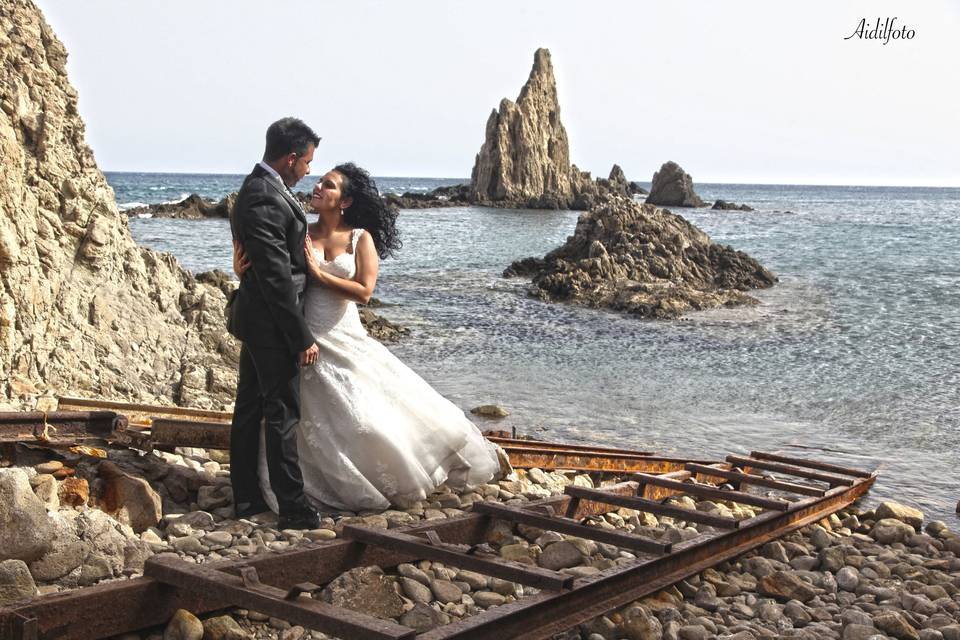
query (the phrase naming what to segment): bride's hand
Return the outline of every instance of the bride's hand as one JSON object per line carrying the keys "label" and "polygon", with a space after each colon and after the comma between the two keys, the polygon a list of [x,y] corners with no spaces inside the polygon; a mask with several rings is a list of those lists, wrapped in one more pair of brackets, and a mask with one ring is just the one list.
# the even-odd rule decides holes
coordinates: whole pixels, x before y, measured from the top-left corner
{"label": "bride's hand", "polygon": [[320,281],[322,280],[323,271],[321,270],[313,250],[313,244],[308,234],[305,238],[304,247],[308,273],[310,273],[315,280]]}
{"label": "bride's hand", "polygon": [[242,278],[243,274],[250,268],[251,264],[249,260],[246,256],[241,244],[237,240],[233,240],[233,269],[238,278]]}

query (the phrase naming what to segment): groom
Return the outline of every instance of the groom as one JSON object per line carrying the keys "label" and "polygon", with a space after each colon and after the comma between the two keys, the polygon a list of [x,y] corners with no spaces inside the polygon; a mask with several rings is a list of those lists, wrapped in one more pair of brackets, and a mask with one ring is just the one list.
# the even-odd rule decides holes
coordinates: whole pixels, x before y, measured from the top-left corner
{"label": "groom", "polygon": [[282,118],[268,127],[264,157],[246,178],[238,194],[231,220],[234,241],[240,243],[252,267],[243,274],[233,305],[232,332],[242,342],[237,393],[231,429],[231,473],[236,517],[249,517],[268,509],[259,485],[257,473],[261,420],[264,424],[270,484],[279,504],[279,529],[311,529],[319,527],[319,517],[305,498],[298,457],[296,429],[300,417],[299,366],[315,363],[319,350],[303,316],[303,296],[306,284],[306,261],[304,246],[307,222],[303,211],[290,189],[308,173],[319,137],[300,119]]}

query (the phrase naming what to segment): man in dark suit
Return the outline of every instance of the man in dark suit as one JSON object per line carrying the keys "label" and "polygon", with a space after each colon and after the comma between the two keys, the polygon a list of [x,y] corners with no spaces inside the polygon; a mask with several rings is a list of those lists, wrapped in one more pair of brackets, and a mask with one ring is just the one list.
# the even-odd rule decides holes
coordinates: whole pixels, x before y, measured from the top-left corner
{"label": "man in dark suit", "polygon": [[303,317],[303,298],[307,274],[304,246],[307,225],[304,212],[290,189],[308,173],[319,137],[303,122],[294,118],[283,118],[268,127],[263,159],[244,180],[230,219],[235,242],[239,242],[251,267],[243,273],[233,306],[231,331],[242,343],[236,401],[231,429],[231,476],[236,516],[247,517],[268,510],[259,486],[257,469],[261,420],[264,424],[270,484],[279,505],[279,528],[317,529],[320,519],[305,497],[298,457],[296,430],[300,416],[299,367],[315,363],[319,349]]}

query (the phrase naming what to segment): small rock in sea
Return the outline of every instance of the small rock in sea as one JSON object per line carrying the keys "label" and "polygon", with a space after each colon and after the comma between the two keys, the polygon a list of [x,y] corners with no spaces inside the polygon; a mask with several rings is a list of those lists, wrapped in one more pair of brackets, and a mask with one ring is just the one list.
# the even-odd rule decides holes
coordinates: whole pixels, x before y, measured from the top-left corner
{"label": "small rock in sea", "polygon": [[717,199],[711,208],[714,210],[731,210],[750,211],[754,211],[753,208],[745,204],[738,204],[720,199]]}
{"label": "small rock in sea", "polygon": [[497,419],[506,417],[510,415],[508,411],[503,406],[492,404],[482,405],[473,408],[469,411],[475,415],[488,418],[493,418]]}
{"label": "small rock in sea", "polygon": [[920,530],[924,517],[923,512],[915,508],[891,501],[884,501],[876,508],[876,519],[879,520],[890,518],[898,520],[911,526],[915,529]]}

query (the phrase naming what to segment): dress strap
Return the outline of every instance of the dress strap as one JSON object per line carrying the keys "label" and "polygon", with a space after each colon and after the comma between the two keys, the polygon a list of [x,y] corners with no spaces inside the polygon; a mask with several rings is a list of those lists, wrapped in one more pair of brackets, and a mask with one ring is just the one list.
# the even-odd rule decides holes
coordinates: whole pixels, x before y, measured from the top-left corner
{"label": "dress strap", "polygon": [[352,231],[351,239],[352,247],[352,253],[356,253],[357,244],[364,231],[364,228],[357,228]]}

